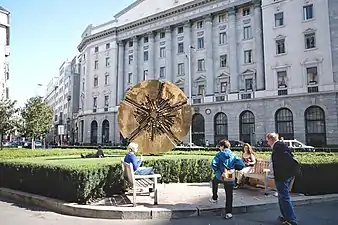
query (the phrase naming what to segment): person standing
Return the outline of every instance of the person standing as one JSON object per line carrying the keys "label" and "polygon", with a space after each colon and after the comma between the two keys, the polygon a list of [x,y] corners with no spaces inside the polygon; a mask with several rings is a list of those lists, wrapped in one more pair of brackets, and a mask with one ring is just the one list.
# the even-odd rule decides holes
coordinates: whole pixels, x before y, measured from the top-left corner
{"label": "person standing", "polygon": [[293,204],[292,204],[289,191],[293,178],[299,170],[299,165],[297,161],[292,157],[294,157],[291,151],[286,144],[282,141],[278,140],[278,134],[274,133],[268,133],[266,136],[266,140],[268,144],[272,149],[272,153],[271,157],[273,170],[274,178],[275,183],[278,194],[278,199],[281,215],[277,218],[281,224],[290,225],[297,225],[296,216],[294,210]]}
{"label": "person standing", "polygon": [[226,212],[225,219],[232,219],[233,196],[233,192],[235,183],[235,175],[234,170],[242,170],[245,166],[243,161],[235,154],[230,150],[230,143],[226,140],[222,140],[217,146],[220,150],[212,160],[212,168],[215,174],[215,176],[212,181],[212,197],[209,201],[212,203],[217,203],[218,199],[218,184],[223,183],[225,191],[226,197],[225,208]]}

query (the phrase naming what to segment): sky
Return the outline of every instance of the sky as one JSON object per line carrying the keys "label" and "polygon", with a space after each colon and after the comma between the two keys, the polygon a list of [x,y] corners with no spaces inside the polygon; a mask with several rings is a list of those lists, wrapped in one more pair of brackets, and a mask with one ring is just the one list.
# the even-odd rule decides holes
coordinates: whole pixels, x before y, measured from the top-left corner
{"label": "sky", "polygon": [[11,54],[9,58],[10,66],[10,78],[9,82],[10,92],[10,98],[18,101],[18,106],[23,106],[27,99],[33,96],[44,94],[45,87],[54,76],[58,76],[60,65],[67,59],[71,59],[78,54],[77,47],[81,40],[81,35],[85,29],[90,24],[96,25],[107,21],[112,20],[114,15],[133,2],[135,0],[55,0],[0,0],[0,5],[11,12],[11,42],[10,44]]}

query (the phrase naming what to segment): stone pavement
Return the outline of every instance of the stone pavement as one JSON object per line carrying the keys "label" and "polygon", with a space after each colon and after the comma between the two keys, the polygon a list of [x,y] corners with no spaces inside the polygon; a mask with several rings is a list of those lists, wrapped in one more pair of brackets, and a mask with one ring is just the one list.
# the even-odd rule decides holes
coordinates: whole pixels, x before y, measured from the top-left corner
{"label": "stone pavement", "polygon": [[[53,199],[16,191],[0,188],[0,195],[31,204],[35,204],[59,213],[77,216],[108,219],[165,219],[180,218],[198,216],[213,216],[223,214],[225,197],[224,190],[221,186],[219,189],[219,194],[220,198],[218,204],[212,204],[208,201],[211,195],[211,189],[209,183],[196,183],[192,184],[159,184],[159,205],[154,206],[152,197],[146,196],[137,196],[137,207],[132,207],[131,200],[131,196],[116,196],[112,198],[103,199],[91,205],[80,205],[72,203],[66,203]],[[234,190],[234,214],[259,211],[263,211],[277,206],[277,198],[271,194],[265,197],[263,189],[249,188]],[[338,195],[310,196],[305,196],[298,194],[293,194],[293,200],[296,205],[327,201],[338,200]]]}
{"label": "stone pavement", "polygon": [[[32,225],[121,225],[125,224],[132,225],[185,225],[189,224],[200,225],[221,225],[225,224],[230,225],[277,225],[276,218],[279,214],[277,206],[268,210],[237,215],[234,215],[234,219],[225,221],[222,217],[217,216],[203,217],[193,217],[181,219],[163,220],[115,220],[99,219],[76,217],[63,215],[48,211],[41,208],[23,204],[20,204],[14,201],[4,199],[0,197],[0,211],[1,225],[15,225],[19,224]],[[313,204],[298,206],[295,209],[300,225],[334,225],[338,224],[338,202],[327,202],[325,203]]]}

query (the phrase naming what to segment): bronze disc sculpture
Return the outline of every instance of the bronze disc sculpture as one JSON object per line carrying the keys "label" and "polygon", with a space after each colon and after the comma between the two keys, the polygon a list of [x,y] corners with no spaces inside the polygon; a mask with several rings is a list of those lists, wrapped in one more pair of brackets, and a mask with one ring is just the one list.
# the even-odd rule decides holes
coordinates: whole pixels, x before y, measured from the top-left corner
{"label": "bronze disc sculpture", "polygon": [[187,98],[182,90],[175,85],[168,81],[164,82],[157,80],[148,80],[140,83],[129,89],[124,100],[120,103],[118,111],[118,120],[120,131],[128,141],[138,143],[141,153],[163,153],[169,151],[181,143],[182,139],[188,134],[191,123],[192,115],[192,108],[188,103]]}

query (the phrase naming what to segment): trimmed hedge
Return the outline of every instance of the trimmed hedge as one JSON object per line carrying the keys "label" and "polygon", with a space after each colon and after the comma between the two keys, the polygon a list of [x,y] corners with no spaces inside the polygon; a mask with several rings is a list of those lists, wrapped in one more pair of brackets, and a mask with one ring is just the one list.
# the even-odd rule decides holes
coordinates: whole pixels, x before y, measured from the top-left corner
{"label": "trimmed hedge", "polygon": [[[109,152],[115,156],[101,159],[81,159],[78,154],[85,153],[90,153],[94,150],[10,150],[5,150],[0,153],[0,186],[60,199],[70,202],[87,203],[94,199],[122,192],[123,183],[120,159],[125,153],[125,151],[117,150],[105,150],[105,153]],[[181,182],[208,182],[212,176],[212,172],[210,166],[211,160],[215,153],[210,151],[195,151],[190,153],[179,151],[171,152],[164,156],[147,156],[144,164],[155,168],[156,172],[162,175],[160,182],[170,183]],[[301,164],[303,173],[301,177],[296,177],[294,188],[295,192],[307,194],[317,194],[334,193],[338,192],[338,175],[334,172],[338,170],[338,153],[319,153],[294,153]],[[268,159],[271,153],[258,153],[257,157]]]}

